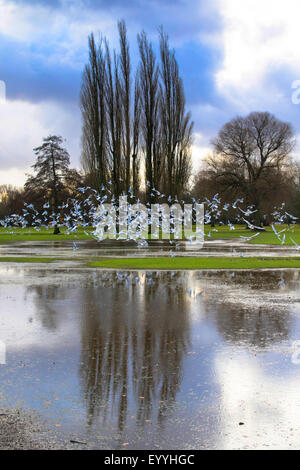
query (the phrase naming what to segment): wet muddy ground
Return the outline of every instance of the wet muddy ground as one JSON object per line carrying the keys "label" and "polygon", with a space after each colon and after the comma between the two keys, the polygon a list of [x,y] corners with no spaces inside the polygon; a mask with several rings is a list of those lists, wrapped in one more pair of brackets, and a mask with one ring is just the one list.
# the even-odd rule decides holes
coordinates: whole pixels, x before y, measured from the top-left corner
{"label": "wet muddy ground", "polygon": [[6,364],[0,364],[0,420],[1,426],[0,447],[46,448],[111,449],[296,449],[300,447],[300,365],[295,341],[300,340],[300,270],[155,272],[92,270],[78,265],[65,267],[63,262],[48,265],[0,264],[0,339],[6,346]]}

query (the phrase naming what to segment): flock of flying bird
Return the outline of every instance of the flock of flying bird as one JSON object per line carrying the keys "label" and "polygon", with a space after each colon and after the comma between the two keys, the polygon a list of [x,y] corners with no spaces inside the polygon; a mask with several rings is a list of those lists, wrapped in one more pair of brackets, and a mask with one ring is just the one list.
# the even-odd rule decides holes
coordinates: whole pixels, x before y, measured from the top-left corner
{"label": "flock of flying bird", "polygon": [[[12,214],[0,220],[0,226],[6,228],[8,233],[14,234],[14,228],[19,227],[23,228],[32,227],[39,232],[42,227],[52,228],[56,225],[66,227],[66,234],[72,234],[77,232],[79,228],[83,229],[85,234],[93,237],[100,242],[107,237],[106,231],[97,230],[98,222],[105,217],[105,223],[108,230],[116,229],[115,220],[110,213],[109,207],[117,207],[117,202],[110,189],[103,186],[100,192],[90,187],[82,187],[77,189],[83,194],[81,199],[71,198],[59,205],[56,214],[52,208],[50,202],[46,202],[40,210],[35,209],[33,204],[24,203],[22,214]],[[230,230],[235,230],[235,226],[226,216],[230,209],[230,218],[237,223],[245,224],[250,230],[254,231],[253,235],[239,237],[247,242],[262,233],[263,228],[254,224],[252,215],[256,212],[254,206],[245,207],[243,198],[239,198],[231,204],[222,202],[217,193],[210,201],[207,197],[201,202],[192,197],[192,204],[204,204],[204,225],[210,224],[214,220],[214,225],[206,236],[211,237],[213,231],[218,232],[217,225],[227,225]],[[148,247],[148,241],[136,228],[145,224],[145,218],[151,217],[151,204],[146,202],[147,213],[134,210],[134,204],[141,204],[140,200],[134,197],[131,187],[127,195],[132,203],[128,205],[128,214],[127,218],[128,226],[125,238],[136,241],[138,248]],[[289,225],[296,222],[297,218],[285,210],[285,202],[279,207],[275,207],[273,212],[269,215],[273,222],[271,226],[274,234],[282,245],[287,242],[287,236],[299,250],[300,246],[287,234],[294,229]],[[158,201],[163,198],[170,205],[182,205],[185,201],[179,201],[177,197],[168,196],[151,187],[151,194]],[[165,205],[161,203],[160,207],[162,218],[158,221],[161,228],[164,216],[168,216]],[[192,220],[192,205],[186,206],[184,210],[186,219]],[[174,224],[179,221],[174,218],[180,216],[180,225],[182,221],[183,211],[180,215],[173,213],[170,219]],[[171,238],[168,243],[178,249],[180,244]],[[275,225],[288,224],[288,227],[277,230]],[[122,233],[115,232],[116,238],[122,239]],[[194,236],[189,236],[189,242],[194,243]],[[92,224],[94,231],[86,231]],[[170,234],[176,230],[171,226]],[[78,249],[75,242],[74,249]]]}
{"label": "flock of flying bird", "polygon": [[[0,220],[0,227],[5,228],[7,233],[14,235],[16,227],[27,228],[31,227],[39,232],[44,226],[50,230],[56,225],[66,228],[66,234],[75,234],[79,228],[88,236],[93,238],[100,242],[107,237],[106,231],[97,229],[100,220],[104,218],[107,230],[116,229],[115,221],[109,209],[113,207],[117,209],[117,202],[110,189],[103,186],[99,192],[89,187],[78,188],[83,197],[79,199],[71,198],[61,204],[55,214],[49,201],[42,206],[42,210],[38,210],[31,204],[24,203],[22,214],[12,214]],[[222,203],[221,199],[217,193],[210,199],[206,198],[202,201],[192,198],[193,205],[204,203],[204,226],[214,223],[207,235],[210,239],[213,231],[218,232],[216,226],[227,225],[230,231],[235,229],[234,223],[244,224],[255,233],[248,236],[240,236],[244,241],[248,241],[258,236],[264,229],[253,222],[253,215],[257,210],[252,206],[245,207],[243,198],[238,198],[232,203]],[[133,192],[130,188],[127,195],[131,202],[128,206],[126,237],[122,237],[122,233],[116,233],[116,238],[120,239],[125,238],[136,242],[138,248],[145,248],[149,244],[146,236],[142,236],[137,227],[147,223],[151,214],[151,203],[146,203],[146,213],[134,210],[134,204],[141,204],[140,200],[134,197]],[[289,239],[299,251],[300,247],[290,235],[293,231],[293,224],[299,219],[286,211],[285,202],[278,207],[274,207],[273,211],[268,218],[273,220],[271,225],[274,235],[283,246]],[[182,224],[184,215],[189,221],[193,220],[192,206],[185,205],[184,212],[172,212],[171,219],[170,233],[174,234],[176,221]],[[162,200],[167,201],[169,205],[178,204],[182,207],[184,200],[179,201],[177,197],[167,196],[154,188],[151,188],[151,196],[155,197],[157,201]],[[161,229],[164,216],[169,216],[165,204],[160,205],[161,217],[158,222]],[[168,240],[171,248],[180,249],[181,243],[174,237]],[[117,273],[118,281],[130,282],[125,273]],[[278,287],[284,287],[284,279],[282,275]],[[187,242],[192,244],[196,241],[192,235]],[[73,244],[73,251],[79,250],[75,240]],[[171,249],[170,256],[177,256]],[[147,284],[154,280],[147,277]],[[287,224],[286,228],[280,228],[281,224]],[[92,226],[94,231],[87,231]],[[141,281],[137,277],[136,282]],[[233,252],[237,251],[233,247]]]}

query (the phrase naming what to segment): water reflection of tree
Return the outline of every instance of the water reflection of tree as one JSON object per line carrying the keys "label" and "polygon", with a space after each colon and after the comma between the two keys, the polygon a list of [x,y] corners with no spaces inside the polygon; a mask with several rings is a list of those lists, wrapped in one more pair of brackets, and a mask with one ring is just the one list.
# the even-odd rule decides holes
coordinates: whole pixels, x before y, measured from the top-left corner
{"label": "water reflection of tree", "polygon": [[[206,306],[207,313],[216,319],[217,326],[219,331],[226,341],[231,341],[237,343],[246,343],[263,348],[273,343],[279,342],[289,337],[291,328],[291,318],[288,305],[282,305],[282,299],[280,299],[281,307],[276,304],[276,297],[275,293],[283,293],[284,289],[293,290],[299,285],[299,273],[294,271],[285,271],[283,276],[280,271],[265,271],[239,272],[235,271],[234,276],[229,272],[218,273],[218,279],[231,284],[235,288],[248,286],[248,295],[254,290],[260,290],[261,294],[261,299],[259,303],[255,302],[254,298],[243,303],[242,299],[238,295],[238,289],[236,301],[229,301],[226,297],[226,289],[222,295],[222,290],[217,302],[212,303],[209,297]],[[271,305],[270,301],[264,303],[264,291],[274,291],[274,297]],[[280,279],[284,279],[284,286],[282,291],[278,283]]]}
{"label": "water reflection of tree", "polygon": [[107,412],[117,416],[119,429],[123,430],[129,409],[135,401],[137,425],[142,425],[148,420],[163,422],[164,417],[175,401],[181,380],[183,356],[189,343],[189,315],[188,300],[183,286],[169,282],[170,273],[161,273],[159,279],[139,278],[140,282],[135,282],[136,275],[132,274],[129,283],[119,282],[114,278],[110,287],[91,287],[83,290],[82,301],[82,352],[80,373],[82,390],[86,402],[90,425],[99,414],[105,422]]}
{"label": "water reflection of tree", "polygon": [[56,304],[59,290],[59,287],[54,285],[40,285],[36,286],[32,286],[28,288],[28,292],[33,292],[36,294],[34,298],[34,302],[37,315],[41,322],[43,327],[49,330],[53,331],[57,329],[57,326],[61,313],[60,309],[58,309]]}
{"label": "water reflection of tree", "polygon": [[262,347],[266,347],[273,343],[279,342],[289,337],[290,333],[290,312],[285,310],[268,307],[259,307],[255,306],[249,307],[242,307],[241,305],[232,303],[223,303],[216,306],[215,314],[218,330],[227,341],[231,341],[237,343],[249,343],[255,346]]}

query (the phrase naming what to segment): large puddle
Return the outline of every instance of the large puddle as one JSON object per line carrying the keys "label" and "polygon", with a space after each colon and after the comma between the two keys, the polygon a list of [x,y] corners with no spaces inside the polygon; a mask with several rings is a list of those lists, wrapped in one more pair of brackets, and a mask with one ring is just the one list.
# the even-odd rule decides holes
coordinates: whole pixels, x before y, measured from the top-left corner
{"label": "large puddle", "polygon": [[54,256],[58,258],[91,259],[98,257],[138,257],[173,256],[195,256],[199,257],[226,256],[238,256],[243,255],[247,256],[282,257],[299,256],[299,252],[294,245],[290,246],[284,245],[264,245],[248,244],[239,239],[205,241],[203,248],[196,243],[177,241],[149,240],[146,247],[142,247],[133,241],[127,241],[105,240],[100,243],[94,240],[88,241],[76,240],[78,241],[33,241],[17,242],[9,244],[0,244],[0,256]]}
{"label": "large puddle", "polygon": [[76,439],[87,444],[77,447],[107,449],[173,449],[300,448],[300,367],[292,348],[293,341],[300,340],[300,271],[286,270],[269,271],[177,272],[116,272],[75,268],[65,269],[42,265],[11,265],[2,263],[0,267],[0,338],[7,346],[6,365],[0,365],[0,408],[22,408],[34,411],[41,415],[64,444]]}

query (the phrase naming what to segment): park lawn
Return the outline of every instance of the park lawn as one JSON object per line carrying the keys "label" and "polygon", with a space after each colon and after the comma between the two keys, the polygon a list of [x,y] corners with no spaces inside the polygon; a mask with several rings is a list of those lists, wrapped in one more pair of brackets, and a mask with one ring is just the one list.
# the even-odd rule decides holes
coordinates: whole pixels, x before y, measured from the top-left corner
{"label": "park lawn", "polygon": [[[240,257],[207,257],[203,258],[197,257],[164,257],[142,258],[104,258],[91,261],[83,258],[78,258],[77,261],[81,261],[83,265],[93,268],[114,269],[130,269],[153,270],[195,270],[218,269],[227,269],[231,270],[242,269],[286,268],[300,268],[300,257],[278,257],[274,258],[268,257]],[[65,261],[72,260],[72,258],[46,257],[11,257],[0,257],[0,262],[19,263],[50,263],[56,261]]]}
{"label": "park lawn", "polygon": [[[42,227],[39,232],[33,228],[11,228],[9,229],[0,227],[0,244],[15,242],[32,241],[55,241],[90,240],[94,239],[92,233],[94,229],[91,227],[80,227],[72,233],[68,233],[64,227],[61,228],[61,234],[57,235],[53,235],[53,229]],[[246,229],[245,225],[235,225],[235,230],[231,230],[227,225],[222,225],[212,228],[209,226],[205,226],[205,241],[224,239],[236,239],[246,241],[240,237],[250,237],[257,232]],[[271,227],[266,227],[266,231],[261,233],[248,242],[252,244],[260,244],[279,245],[280,242],[274,233]],[[295,245],[290,238],[300,245],[300,225],[293,225],[290,229],[285,225],[275,225],[276,230],[279,231],[286,228],[285,234],[286,236],[285,245]]]}
{"label": "park lawn", "polygon": [[23,229],[18,227],[9,229],[1,227],[0,230],[0,244],[4,244],[13,242],[34,241],[46,241],[77,240],[88,240],[93,238],[92,234],[88,235],[93,231],[93,228],[89,227],[82,228],[80,227],[74,232],[69,235],[64,227],[60,228],[61,232],[59,235],[53,235],[53,228],[49,228],[43,227],[38,231],[33,228],[27,228]]}
{"label": "park lawn", "polygon": [[[221,239],[240,239],[244,241],[241,237],[250,237],[259,231],[257,231],[246,229],[245,225],[235,225],[235,230],[231,230],[227,225],[223,225],[212,228],[209,226],[205,226],[205,241]],[[291,238],[300,246],[300,225],[293,225],[289,229],[287,225],[273,225],[278,233],[285,228],[287,230],[279,235],[282,238],[283,233],[285,233],[285,245],[295,245],[291,239]],[[257,244],[261,244],[280,245],[281,243],[273,231],[272,227],[265,227],[265,231],[261,233],[246,243]],[[207,235],[210,233],[210,236]]]}
{"label": "park lawn", "polygon": [[117,269],[131,269],[154,270],[191,270],[214,269],[228,269],[232,270],[239,269],[252,269],[275,268],[300,268],[300,257],[286,258],[252,257],[207,257],[203,258],[197,257],[155,257],[151,258],[128,258],[102,259],[88,263],[88,266],[93,267]]}
{"label": "park lawn", "polygon": [[50,263],[55,260],[54,258],[40,257],[0,257],[0,262],[4,262],[23,263]]}

